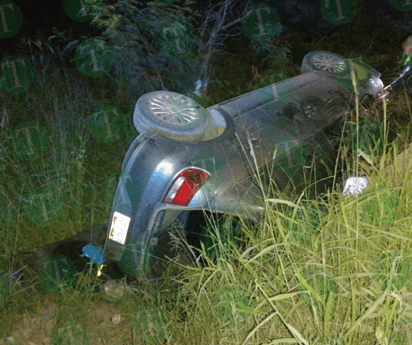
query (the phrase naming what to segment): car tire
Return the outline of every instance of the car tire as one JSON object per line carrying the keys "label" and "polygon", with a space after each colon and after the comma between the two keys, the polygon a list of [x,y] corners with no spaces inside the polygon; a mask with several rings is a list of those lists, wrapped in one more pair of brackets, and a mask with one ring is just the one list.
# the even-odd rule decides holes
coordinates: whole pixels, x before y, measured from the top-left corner
{"label": "car tire", "polygon": [[335,75],[346,74],[348,73],[348,66],[345,61],[345,58],[337,54],[325,51],[314,51],[306,54],[302,61],[301,70],[302,72],[315,71],[321,71],[330,73]]}
{"label": "car tire", "polygon": [[190,98],[184,95],[178,93],[167,91],[157,91],[147,93],[140,97],[136,104],[133,118],[133,122],[136,129],[140,133],[146,130],[156,132],[171,138],[182,141],[196,141],[201,139],[206,131],[209,119],[208,111]]}

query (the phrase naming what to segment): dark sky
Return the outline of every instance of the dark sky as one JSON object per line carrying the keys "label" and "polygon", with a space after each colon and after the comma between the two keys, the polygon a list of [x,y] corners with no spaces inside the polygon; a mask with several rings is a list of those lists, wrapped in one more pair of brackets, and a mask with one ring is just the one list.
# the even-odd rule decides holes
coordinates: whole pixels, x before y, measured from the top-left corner
{"label": "dark sky", "polygon": [[[14,0],[12,1],[19,6],[23,14],[23,26],[19,32],[13,38],[0,39],[0,57],[10,54],[15,46],[19,42],[24,38],[36,39],[43,34],[45,39],[54,34],[52,30],[55,27],[62,31],[71,29],[75,37],[87,34],[98,35],[98,31],[90,27],[89,23],[76,22],[67,16],[63,8],[63,0]],[[311,30],[316,29],[316,24],[325,20],[320,16],[319,5],[319,0],[252,0],[256,3],[264,2],[269,4],[277,10],[281,19],[282,25],[289,27],[295,26],[303,30]],[[358,3],[363,13],[369,13],[378,11],[392,15],[393,18],[409,18],[411,12],[403,12],[396,9],[389,3],[398,0],[359,0]],[[210,4],[221,2],[216,0],[197,0],[196,2],[199,9],[205,8]],[[106,2],[116,2],[116,0],[103,0]],[[73,2],[79,0],[64,0]]]}
{"label": "dark sky", "polygon": [[63,8],[63,0],[29,0],[12,0],[21,9],[23,16],[23,25],[19,32],[13,37],[0,40],[1,55],[5,55],[19,43],[24,38],[30,38],[33,40],[37,38],[43,34],[46,39],[54,34],[52,30],[54,27],[62,31],[72,28],[73,31],[79,35],[91,32],[90,24],[77,22],[67,16]]}

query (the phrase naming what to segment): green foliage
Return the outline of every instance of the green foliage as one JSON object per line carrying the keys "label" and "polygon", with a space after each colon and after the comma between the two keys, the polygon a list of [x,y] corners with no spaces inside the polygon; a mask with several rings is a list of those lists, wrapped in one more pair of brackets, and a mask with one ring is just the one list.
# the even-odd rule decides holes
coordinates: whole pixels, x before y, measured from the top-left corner
{"label": "green foliage", "polygon": [[395,220],[399,210],[399,197],[396,191],[382,188],[373,190],[373,194],[369,195],[362,204],[362,208],[365,215],[365,219],[369,222],[380,225],[391,224]]}
{"label": "green foliage", "polygon": [[117,76],[127,77],[132,92],[143,93],[153,90],[168,89],[179,90],[194,82],[193,77],[196,73],[196,68],[199,64],[199,57],[193,54],[184,58],[171,58],[165,55],[158,45],[162,37],[162,29],[174,22],[186,21],[188,27],[193,26],[199,16],[198,12],[193,9],[194,2],[189,0],[184,1],[182,5],[176,4],[169,5],[157,2],[142,3],[134,0],[124,0],[112,5],[103,7],[101,13],[93,19],[92,23],[103,31],[103,36],[114,50],[114,66]]}
{"label": "green foliage", "polygon": [[199,236],[200,240],[203,244],[206,252],[210,259],[214,259],[223,257],[228,256],[233,256],[233,250],[239,243],[239,231],[236,226],[237,223],[234,220],[227,217],[221,217],[215,221],[217,222],[212,222],[207,226],[202,228],[202,230]]}
{"label": "green foliage", "polygon": [[279,60],[285,63],[288,63],[292,62],[291,55],[290,44],[284,39],[280,35],[282,31],[281,25],[279,22],[279,26],[274,37],[264,41],[251,40],[249,44],[250,54],[255,54],[259,57],[262,62],[273,62],[271,61]]}
{"label": "green foliage", "polygon": [[[371,191],[365,199],[355,196],[342,197],[334,191],[318,203],[310,203],[290,215],[281,208],[272,208],[268,199],[265,217],[252,229],[241,229],[245,236],[241,247],[213,260],[180,265],[178,273],[157,282],[151,281],[145,286],[143,278],[132,296],[125,296],[114,306],[92,294],[93,280],[88,276],[77,280],[77,285],[60,296],[48,295],[60,313],[76,311],[77,320],[83,319],[94,336],[120,344],[128,344],[151,341],[184,344],[261,344],[299,343],[304,344],[410,344],[411,240],[411,191],[408,181],[404,181],[401,193],[392,193],[379,188]],[[0,199],[1,213],[0,248],[1,267],[8,270],[16,251],[37,247],[106,221],[111,202],[104,201],[104,181],[118,170],[127,148],[136,134],[130,122],[125,137],[121,142],[102,144],[93,139],[87,127],[87,117],[103,104],[121,106],[130,119],[129,104],[134,104],[137,96],[126,91],[126,75],[106,90],[99,81],[97,89],[86,85],[85,77],[68,70],[64,75],[45,67],[32,88],[23,96],[0,93],[3,119],[7,118],[11,129],[23,121],[35,120],[44,126],[49,133],[50,145],[43,158],[32,161],[21,161],[13,151],[8,131],[0,131],[1,171]],[[155,88],[178,88],[193,76],[196,51],[184,61],[167,58],[158,50],[155,30],[150,25],[168,18],[178,19],[183,6],[154,3],[142,4],[130,1],[121,1],[106,9],[105,37],[114,48],[116,69],[135,80],[135,88],[143,93]],[[23,213],[24,197],[42,186],[57,189],[65,202],[61,220],[43,229],[31,223]],[[221,101],[245,92],[251,67],[241,59],[229,57],[220,71],[217,100]],[[0,309],[4,330],[14,332],[22,318],[19,312],[13,320],[9,307],[17,304],[18,297],[24,295],[24,310],[37,306],[35,313],[27,316],[30,322],[38,321],[41,307],[47,304],[38,291],[14,293],[14,288],[7,292],[7,305]],[[277,42],[265,42],[256,49],[263,60],[267,54],[272,69],[285,71],[274,46]],[[37,43],[30,52],[41,68],[45,62],[51,66],[52,59],[41,60],[41,49],[57,52],[55,58],[61,57],[57,48]],[[341,48],[344,37],[358,37],[343,34],[328,41],[333,52]],[[113,306],[121,319],[121,323],[107,327],[113,315]],[[288,195],[281,195],[282,202],[301,204]],[[123,311],[128,305],[138,308],[139,313]],[[379,175],[384,167],[377,164],[372,170]],[[365,51],[370,45],[376,52],[375,44],[364,41]],[[22,336],[22,343],[39,341]],[[72,41],[71,48],[75,48],[82,39]],[[310,51],[302,45],[295,52]],[[156,304],[141,304],[148,300],[157,300]],[[409,146],[411,135],[407,132],[405,140]],[[327,211],[320,215],[318,204]],[[231,242],[232,236],[223,237],[224,241]],[[354,154],[353,158],[358,165],[360,159]],[[389,254],[382,257],[382,252],[389,249]],[[318,41],[315,48],[324,49]]]}
{"label": "green foliage", "polygon": [[313,203],[307,202],[302,202],[298,205],[301,207],[295,209],[293,212],[289,211],[284,213],[285,216],[284,225],[288,235],[293,241],[300,241],[305,243],[309,242],[316,237],[319,232],[321,231],[322,215],[320,211]]}

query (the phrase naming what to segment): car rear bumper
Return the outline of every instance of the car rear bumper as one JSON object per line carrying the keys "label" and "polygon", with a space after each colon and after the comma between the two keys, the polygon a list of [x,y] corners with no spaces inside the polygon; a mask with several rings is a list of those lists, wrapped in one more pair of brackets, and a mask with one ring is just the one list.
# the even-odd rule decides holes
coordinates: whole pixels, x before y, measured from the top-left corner
{"label": "car rear bumper", "polygon": [[[163,229],[165,216],[169,211],[178,213],[182,212],[203,210],[218,213],[222,213],[248,219],[259,220],[264,210],[264,205],[259,196],[259,191],[255,185],[248,181],[246,181],[235,189],[231,189],[215,197],[209,197],[207,201],[202,189],[197,193],[188,206],[184,206],[168,204],[161,202],[157,202],[151,205],[149,211],[145,206],[139,209],[137,217],[130,217],[130,223],[124,243],[117,242],[108,237],[105,246],[105,257],[114,261],[119,261],[127,247],[136,243],[136,242],[143,243],[147,246],[156,246],[159,237]],[[111,216],[108,229],[109,235],[112,230],[113,224],[114,209]]]}

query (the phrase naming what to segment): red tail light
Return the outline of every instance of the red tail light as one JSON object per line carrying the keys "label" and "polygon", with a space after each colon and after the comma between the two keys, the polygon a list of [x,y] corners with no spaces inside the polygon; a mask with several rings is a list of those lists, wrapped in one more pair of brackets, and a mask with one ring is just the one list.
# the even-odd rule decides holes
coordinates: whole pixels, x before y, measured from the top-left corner
{"label": "red tail light", "polygon": [[193,197],[202,186],[206,182],[209,177],[208,173],[200,169],[190,168],[180,173],[169,190],[164,200],[165,203],[170,203],[176,205],[187,206],[190,202]]}

